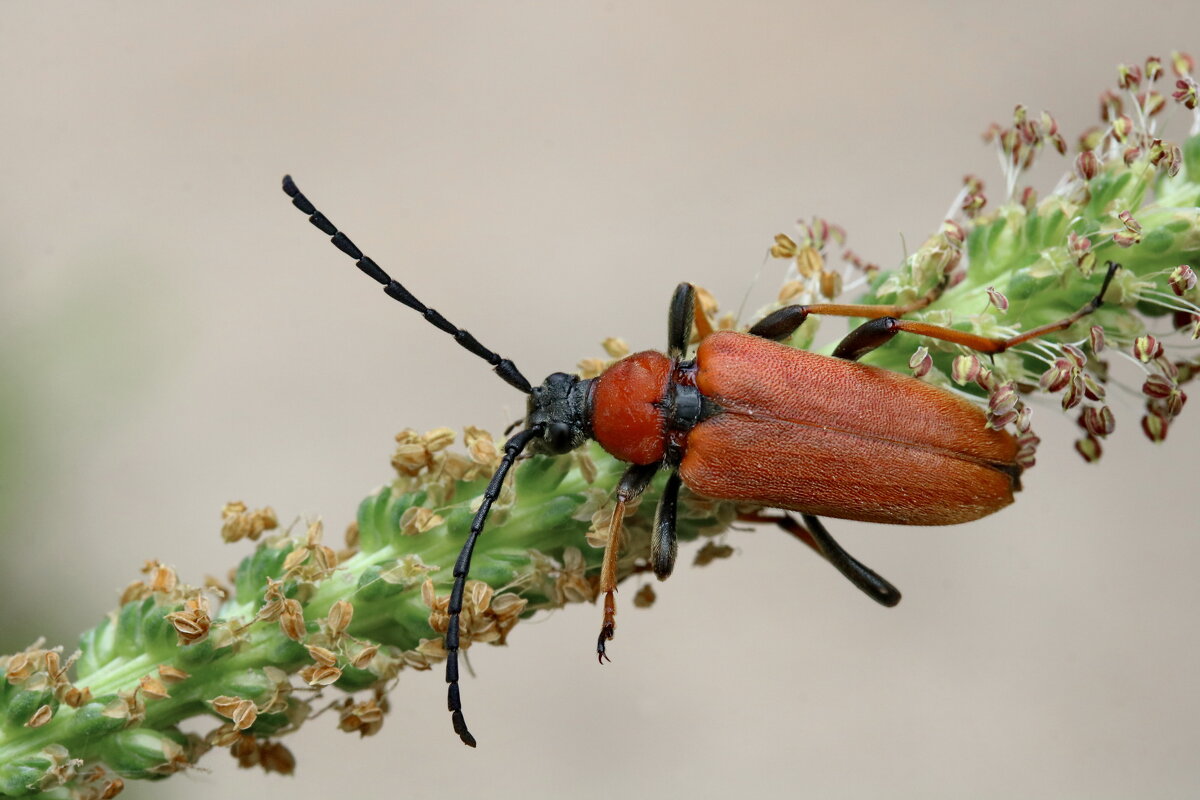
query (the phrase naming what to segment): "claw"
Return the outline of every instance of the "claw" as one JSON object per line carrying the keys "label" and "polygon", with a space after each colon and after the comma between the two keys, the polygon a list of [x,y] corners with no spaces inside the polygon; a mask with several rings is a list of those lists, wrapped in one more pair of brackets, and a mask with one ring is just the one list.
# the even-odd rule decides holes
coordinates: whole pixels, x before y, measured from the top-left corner
{"label": "claw", "polygon": [[611,663],[611,659],[606,655],[606,642],[613,639],[615,626],[609,623],[605,623],[602,627],[597,643],[598,662],[602,665],[607,661]]}

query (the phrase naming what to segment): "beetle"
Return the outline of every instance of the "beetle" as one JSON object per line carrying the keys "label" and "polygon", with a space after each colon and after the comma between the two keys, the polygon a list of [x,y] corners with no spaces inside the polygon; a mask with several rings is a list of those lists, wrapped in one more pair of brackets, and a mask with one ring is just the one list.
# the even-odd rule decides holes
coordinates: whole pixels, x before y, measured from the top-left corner
{"label": "beetle", "polygon": [[[467,746],[477,745],[463,718],[458,669],[460,614],[473,550],[508,473],[522,453],[565,455],[590,439],[628,466],[620,479],[599,584],[605,603],[596,654],[602,663],[615,630],[616,565],[625,506],[641,495],[659,469],[669,472],[652,527],[650,566],[660,580],[670,576],[676,559],[676,508],[682,485],[704,497],[780,509],[783,516],[754,516],[753,520],[772,522],[806,542],[863,592],[884,606],[896,606],[902,595],[893,585],[845,551],[827,531],[819,517],[908,525],[946,525],[973,521],[1010,505],[1021,485],[1018,440],[1007,431],[988,427],[986,414],[975,402],[915,378],[858,362],[860,358],[902,332],[938,339],[991,355],[1068,327],[1100,306],[1118,265],[1110,261],[1098,295],[1072,315],[1008,338],[993,338],[901,318],[935,301],[946,282],[907,305],[810,304],[786,306],[758,321],[745,332],[705,330],[693,357],[687,358],[697,298],[692,284],[679,283],[669,303],[667,352],[645,351],[623,357],[594,379],[556,371],[535,388],[515,366],[422,302],[368,257],[303,195],[289,175],[283,178],[283,189],[297,208],[390,297],[413,309],[475,356],[487,361],[500,378],[529,397],[523,427],[506,441],[502,458],[487,487],[455,565],[444,640],[449,709],[454,730]],[[826,356],[782,345],[811,314],[866,318]],[[803,525],[785,512],[800,513]]]}

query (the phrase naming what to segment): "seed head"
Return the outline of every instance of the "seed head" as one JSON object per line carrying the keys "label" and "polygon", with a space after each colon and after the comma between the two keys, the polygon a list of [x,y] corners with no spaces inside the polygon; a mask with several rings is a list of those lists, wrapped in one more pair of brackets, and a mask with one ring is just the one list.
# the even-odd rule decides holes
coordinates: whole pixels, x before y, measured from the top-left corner
{"label": "seed head", "polygon": [[1084,367],[1087,362],[1087,357],[1079,347],[1069,343],[1065,343],[1060,346],[1061,350],[1073,367],[1080,368]]}
{"label": "seed head", "polygon": [[240,501],[234,501],[226,504],[222,510],[222,539],[227,542],[234,542],[246,538],[255,541],[264,531],[278,528],[278,520],[274,511],[270,506],[252,511],[248,510],[246,504]]}
{"label": "seed head", "polygon": [[1040,377],[1039,384],[1044,391],[1051,393],[1056,393],[1064,389],[1071,382],[1072,374],[1075,370],[1072,364],[1064,358],[1059,358]]}
{"label": "seed head", "polygon": [[170,695],[164,683],[157,678],[151,675],[146,675],[139,679],[139,687],[145,697],[152,700],[167,699]]}
{"label": "seed head", "polygon": [[1154,336],[1148,335],[1144,335],[1135,339],[1132,350],[1134,356],[1143,363],[1147,363],[1162,356],[1164,351],[1163,346]]}
{"label": "seed head", "polygon": [[1106,391],[1090,372],[1081,371],[1083,384],[1083,390],[1085,398],[1095,402],[1102,401],[1106,395]]}
{"label": "seed head", "polygon": [[37,728],[42,726],[49,722],[53,716],[53,710],[50,705],[46,704],[39,707],[33,714],[25,724],[26,727],[33,728]]}
{"label": "seed head", "polygon": [[734,554],[734,548],[730,545],[709,540],[698,550],[692,563],[696,566],[706,566],[717,560],[729,558]]}
{"label": "seed head", "polygon": [[1090,435],[1076,441],[1075,446],[1076,450],[1085,461],[1089,463],[1093,463],[1099,460],[1102,455],[1102,448],[1098,439]]}
{"label": "seed head", "polygon": [[248,699],[231,696],[223,695],[215,698],[211,701],[212,709],[219,715],[231,720],[235,729],[240,731],[249,728],[256,720],[258,712],[254,703]]}
{"label": "seed head", "polygon": [[305,680],[308,685],[319,687],[327,686],[337,681],[342,676],[342,670],[336,666],[330,665],[315,664],[302,668],[299,672],[301,678]]}
{"label": "seed head", "polygon": [[1154,116],[1160,114],[1166,107],[1166,99],[1159,91],[1151,91],[1139,95],[1138,99],[1143,109],[1143,113],[1147,116]]}
{"label": "seed head", "polygon": [[1070,382],[1069,380],[1062,398],[1062,406],[1063,410],[1068,410],[1076,407],[1084,400],[1084,382],[1080,369],[1071,369]]}
{"label": "seed head", "polygon": [[1108,406],[1086,406],[1081,413],[1081,421],[1085,429],[1093,437],[1102,438],[1112,433],[1115,428],[1115,419],[1111,410]]}
{"label": "seed head", "polygon": [[1085,181],[1090,181],[1098,175],[1100,170],[1100,161],[1093,150],[1088,149],[1083,151],[1076,157],[1075,164],[1075,172]]}
{"label": "seed head", "polygon": [[619,359],[627,356],[630,352],[629,346],[623,339],[615,337],[610,337],[603,340],[601,344],[606,353],[613,359]]}
{"label": "seed head", "polygon": [[1178,77],[1184,77],[1190,74],[1194,69],[1194,62],[1191,55],[1177,51],[1173,51],[1171,55],[1172,72]]}
{"label": "seed head", "polygon": [[353,617],[353,607],[351,603],[342,599],[334,603],[325,621],[325,627],[328,634],[331,638],[336,639],[345,633]]}
{"label": "seed head", "polygon": [[1181,78],[1175,82],[1176,90],[1172,94],[1173,99],[1182,104],[1190,110],[1196,110],[1198,103],[1197,84],[1190,76],[1189,77]]}
{"label": "seed head", "polygon": [[824,260],[819,250],[811,245],[805,245],[796,253],[796,264],[799,275],[805,278],[812,278],[824,272]]}
{"label": "seed head", "polygon": [[338,727],[345,732],[352,733],[357,732],[362,737],[374,735],[381,729],[384,719],[384,710],[374,698],[361,702],[354,702],[348,697],[339,710],[339,722]]}
{"label": "seed head", "polygon": [[958,355],[952,362],[951,377],[957,384],[962,385],[975,381],[979,374],[982,366],[979,358],[973,354]]}
{"label": "seed head", "polygon": [[1115,118],[1123,112],[1123,98],[1111,89],[1106,89],[1101,94],[1099,99],[1100,105],[1100,117],[1103,121],[1108,122]]}
{"label": "seed head", "polygon": [[1151,398],[1162,399],[1169,397],[1173,392],[1178,391],[1175,382],[1171,380],[1164,375],[1157,373],[1151,373],[1146,379],[1142,387],[1142,393]]}
{"label": "seed head", "polygon": [[1163,70],[1161,59],[1156,56],[1149,56],[1145,63],[1145,75],[1148,82],[1152,83],[1156,81],[1161,77]]}
{"label": "seed head", "polygon": [[289,598],[282,601],[282,606],[279,616],[280,627],[284,634],[294,641],[300,641],[307,635],[307,631],[304,619],[302,606],[297,600]]}
{"label": "seed head", "polygon": [[909,366],[913,373],[914,377],[922,377],[929,373],[932,367],[933,363],[932,359],[926,347],[920,345],[909,359]]}
{"label": "seed head", "polygon": [[638,608],[648,608],[652,606],[656,599],[656,593],[651,583],[646,583],[640,587],[634,596],[633,601],[634,606]]}
{"label": "seed head", "polygon": [[1129,90],[1138,88],[1142,81],[1142,71],[1140,67],[1136,65],[1130,65],[1122,64],[1118,66],[1118,86],[1123,89]]}
{"label": "seed head", "polygon": [[1124,144],[1132,134],[1134,130],[1134,125],[1132,119],[1128,116],[1123,114],[1116,117],[1112,122],[1112,133],[1117,142]]}
{"label": "seed head", "polygon": [[1152,442],[1157,443],[1164,441],[1166,437],[1169,425],[1168,420],[1159,414],[1155,413],[1148,413],[1143,416],[1141,421],[1142,429],[1147,438]]}
{"label": "seed head", "polygon": [[780,233],[775,236],[775,243],[770,249],[770,255],[774,258],[790,258],[795,257],[797,250],[797,245],[791,238],[784,234]]}
{"label": "seed head", "polygon": [[1197,285],[1197,276],[1191,267],[1186,264],[1177,266],[1173,269],[1168,280],[1168,283],[1173,292],[1178,296],[1182,296]]}
{"label": "seed head", "polygon": [[202,594],[196,593],[186,601],[183,610],[165,615],[167,619],[176,631],[180,645],[190,645],[204,640],[208,636],[212,621],[209,611],[208,599]]}

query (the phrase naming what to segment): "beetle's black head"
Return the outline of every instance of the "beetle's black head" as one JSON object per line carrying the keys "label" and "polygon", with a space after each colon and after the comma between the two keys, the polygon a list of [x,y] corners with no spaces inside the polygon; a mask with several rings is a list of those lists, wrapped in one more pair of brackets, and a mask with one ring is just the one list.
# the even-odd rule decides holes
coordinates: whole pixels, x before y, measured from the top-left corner
{"label": "beetle's black head", "polygon": [[526,428],[542,427],[542,436],[532,441],[529,448],[532,452],[551,455],[564,454],[580,446],[591,436],[591,413],[590,404],[592,379],[581,379],[577,376],[559,372],[549,375],[541,385],[533,388],[528,400]]}

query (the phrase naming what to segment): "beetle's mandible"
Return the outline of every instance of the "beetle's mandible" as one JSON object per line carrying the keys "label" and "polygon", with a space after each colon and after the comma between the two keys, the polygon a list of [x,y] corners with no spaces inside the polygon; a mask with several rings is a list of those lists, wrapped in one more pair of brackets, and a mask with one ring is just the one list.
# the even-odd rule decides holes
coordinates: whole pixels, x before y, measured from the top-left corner
{"label": "beetle's mandible", "polygon": [[[901,318],[935,301],[944,285],[908,305],[788,305],[742,332],[706,330],[693,356],[687,354],[693,328],[695,292],[690,283],[679,283],[669,303],[667,352],[645,351],[622,358],[595,379],[555,372],[534,388],[510,359],[504,359],[422,302],[369,258],[312,205],[287,175],[282,188],[300,210],[391,297],[419,313],[469,351],[488,362],[502,379],[529,396],[523,428],[508,439],[454,567],[445,646],[448,702],[454,729],[465,744],[476,746],[463,717],[458,677],[460,615],[473,549],[506,476],[521,453],[565,454],[592,438],[617,459],[630,463],[616,488],[617,502],[599,581],[605,609],[596,652],[602,661],[615,629],[616,565],[625,506],[639,496],[660,469],[670,472],[654,518],[650,565],[661,580],[671,574],[676,558],[676,508],[681,485],[707,498],[738,501],[785,511],[782,516],[759,516],[804,540],[866,594],[887,607],[900,602],[899,590],[839,547],[818,517],[913,525],[947,525],[975,520],[1011,504],[1021,476],[1017,441],[1008,431],[989,429],[984,411],[973,402],[911,377],[856,362],[901,332],[943,340],[985,353],[997,353],[1052,332],[1063,330],[1099,307],[1118,265],[1111,262],[1095,299],[1064,319],[1001,340]],[[829,357],[781,345],[812,314],[868,319],[844,338]],[[785,512],[799,512],[803,524]]]}

